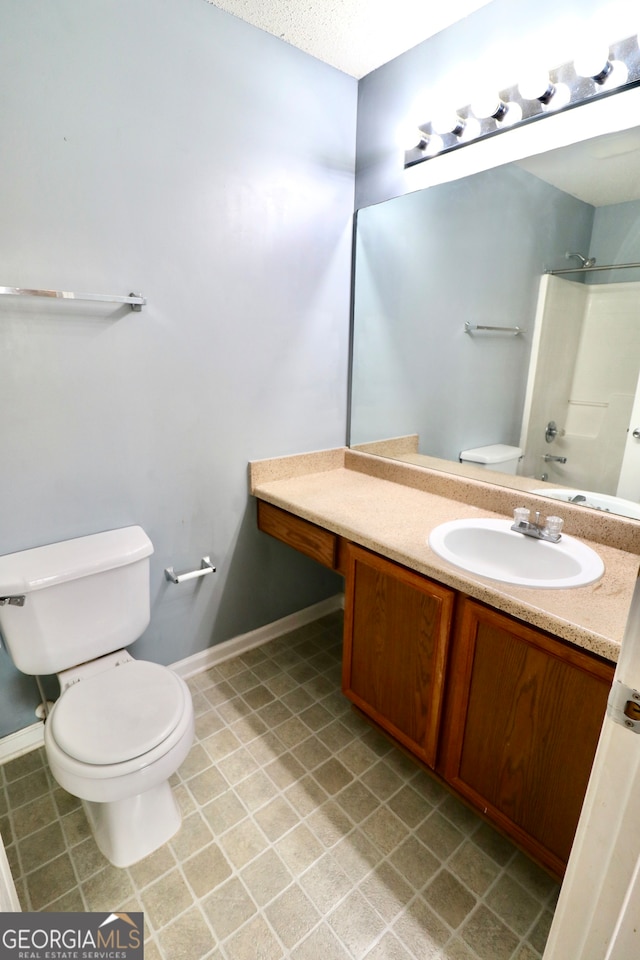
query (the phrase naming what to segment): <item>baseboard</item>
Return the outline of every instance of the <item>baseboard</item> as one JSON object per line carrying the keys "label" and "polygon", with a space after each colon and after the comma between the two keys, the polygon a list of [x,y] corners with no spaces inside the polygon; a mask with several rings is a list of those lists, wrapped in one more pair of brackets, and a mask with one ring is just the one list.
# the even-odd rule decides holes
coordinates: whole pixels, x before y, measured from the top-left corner
{"label": "baseboard", "polygon": [[[325,600],[245,634],[238,636],[171,665],[172,669],[183,678],[187,679],[241,653],[259,646],[285,633],[310,623],[343,607],[344,603],[344,594],[337,594]],[[40,722],[19,730],[0,739],[0,765],[42,746],[44,741],[44,723]]]}
{"label": "baseboard", "polygon": [[0,765],[8,761],[18,757],[42,746],[44,742],[44,722],[39,722],[21,729],[0,739]]}
{"label": "baseboard", "polygon": [[283,634],[308,624],[344,607],[344,594],[338,594],[278,620],[214,646],[175,663],[171,665],[172,669],[185,680],[217,664],[263,644]]}

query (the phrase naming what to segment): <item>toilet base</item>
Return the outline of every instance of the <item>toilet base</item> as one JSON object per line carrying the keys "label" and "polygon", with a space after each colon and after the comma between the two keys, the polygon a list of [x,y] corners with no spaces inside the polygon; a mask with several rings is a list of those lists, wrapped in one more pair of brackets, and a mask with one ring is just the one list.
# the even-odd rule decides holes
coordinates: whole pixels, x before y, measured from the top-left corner
{"label": "toilet base", "polygon": [[171,839],[181,827],[181,816],[168,781],[164,782],[141,794],[115,801],[103,803],[85,800],[82,803],[97,844],[104,856],[116,867],[127,867],[145,858]]}

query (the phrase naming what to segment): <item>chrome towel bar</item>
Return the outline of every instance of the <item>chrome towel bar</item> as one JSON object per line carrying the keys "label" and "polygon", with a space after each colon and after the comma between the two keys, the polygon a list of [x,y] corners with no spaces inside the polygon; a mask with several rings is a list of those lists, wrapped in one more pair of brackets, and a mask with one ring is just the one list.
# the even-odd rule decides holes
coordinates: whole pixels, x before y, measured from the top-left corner
{"label": "chrome towel bar", "polygon": [[514,336],[518,336],[524,332],[522,328],[518,327],[508,327],[473,324],[469,321],[466,321],[464,327],[466,333],[470,334],[476,331],[492,331],[513,334]]}
{"label": "chrome towel bar", "polygon": [[216,572],[216,569],[211,563],[210,557],[206,556],[201,559],[201,568],[176,575],[172,567],[165,568],[164,573],[167,580],[175,584],[202,577],[212,573]]}
{"label": "chrome towel bar", "polygon": [[113,295],[68,292],[64,291],[31,289],[5,286],[0,286],[0,295],[39,297],[70,300],[96,301],[129,304],[134,312],[141,312],[142,306],[147,304],[146,298],[139,294],[132,293],[125,297]]}

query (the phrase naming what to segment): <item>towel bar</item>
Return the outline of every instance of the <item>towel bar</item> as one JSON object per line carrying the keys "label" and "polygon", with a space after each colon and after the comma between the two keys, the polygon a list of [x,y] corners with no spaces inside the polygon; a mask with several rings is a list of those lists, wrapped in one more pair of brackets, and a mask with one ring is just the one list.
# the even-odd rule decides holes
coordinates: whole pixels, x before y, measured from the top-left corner
{"label": "towel bar", "polygon": [[141,294],[132,293],[126,297],[111,295],[84,293],[76,293],[63,291],[31,289],[5,286],[0,286],[0,295],[40,297],[73,300],[97,301],[129,304],[134,312],[140,312],[147,301]]}

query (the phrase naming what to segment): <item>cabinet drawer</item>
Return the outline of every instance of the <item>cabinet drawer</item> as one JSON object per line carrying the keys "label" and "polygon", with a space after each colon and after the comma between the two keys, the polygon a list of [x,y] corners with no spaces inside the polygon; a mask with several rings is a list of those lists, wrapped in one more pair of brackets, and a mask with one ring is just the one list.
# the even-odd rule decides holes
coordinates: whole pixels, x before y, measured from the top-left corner
{"label": "cabinet drawer", "polygon": [[338,551],[339,537],[335,534],[264,501],[258,500],[258,529],[285,543],[325,566],[336,569],[338,565]]}

